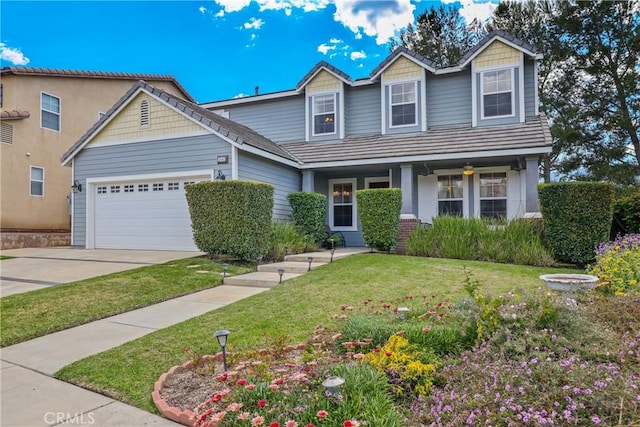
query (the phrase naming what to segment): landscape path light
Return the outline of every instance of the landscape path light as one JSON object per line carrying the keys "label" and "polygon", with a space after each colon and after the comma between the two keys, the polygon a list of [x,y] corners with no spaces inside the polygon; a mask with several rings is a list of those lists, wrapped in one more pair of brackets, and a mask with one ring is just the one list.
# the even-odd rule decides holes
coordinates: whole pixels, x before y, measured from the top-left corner
{"label": "landscape path light", "polygon": [[330,253],[331,255],[330,262],[333,262],[333,258],[335,251],[335,249],[333,248],[331,248]]}
{"label": "landscape path light", "polygon": [[322,385],[327,389],[327,391],[333,395],[338,394],[341,386],[346,382],[343,378],[336,376],[330,376],[330,377],[323,381]]}
{"label": "landscape path light", "polygon": [[222,285],[223,283],[224,285],[227,272],[229,265],[228,263],[223,263],[222,266],[223,272],[223,274]]}
{"label": "landscape path light", "polygon": [[285,271],[283,268],[279,268],[281,269],[278,269],[278,273],[280,277],[279,282],[280,283],[282,283],[283,277],[283,275]]}
{"label": "landscape path light", "polygon": [[214,335],[222,349],[223,367],[223,368],[225,372],[228,370],[226,358],[226,349],[228,338],[228,337],[230,333],[228,330],[219,330],[214,333]]}
{"label": "landscape path light", "polygon": [[410,310],[408,307],[398,307],[397,309],[397,313],[398,319],[403,320],[405,320]]}
{"label": "landscape path light", "polygon": [[309,265],[308,266],[308,271],[311,271],[311,265],[313,261],[313,257],[309,256],[307,259]]}

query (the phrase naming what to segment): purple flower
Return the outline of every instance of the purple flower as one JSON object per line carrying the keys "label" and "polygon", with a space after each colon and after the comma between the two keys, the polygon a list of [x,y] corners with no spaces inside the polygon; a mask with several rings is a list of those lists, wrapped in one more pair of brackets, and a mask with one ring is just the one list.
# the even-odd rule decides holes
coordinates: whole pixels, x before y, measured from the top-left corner
{"label": "purple flower", "polygon": [[597,425],[601,423],[601,421],[598,416],[593,416],[591,419],[595,426],[596,425]]}

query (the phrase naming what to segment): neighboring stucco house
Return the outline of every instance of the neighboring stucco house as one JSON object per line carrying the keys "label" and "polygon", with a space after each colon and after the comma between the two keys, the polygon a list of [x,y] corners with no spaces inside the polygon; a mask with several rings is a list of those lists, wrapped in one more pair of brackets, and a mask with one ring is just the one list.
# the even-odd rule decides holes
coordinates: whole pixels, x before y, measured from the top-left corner
{"label": "neighboring stucco house", "polygon": [[[0,132],[1,181],[0,226],[2,230],[2,248],[65,243],[69,245],[70,215],[69,194],[72,190],[72,169],[60,165],[59,157],[128,90],[138,79],[144,79],[162,89],[192,101],[185,89],[171,76],[161,75],[61,70],[43,68],[5,67],[1,70],[0,103]],[[67,232],[51,234],[52,230]]]}
{"label": "neighboring stucco house", "polygon": [[196,105],[140,81],[102,119],[61,158],[64,164],[73,165],[74,175],[87,189],[74,195],[73,244],[93,248],[130,248],[185,249],[193,246],[183,185],[199,180],[209,180],[223,175],[228,179],[252,179],[275,185],[274,218],[285,218],[291,213],[285,196],[292,191],[314,191],[327,195],[329,203],[327,225],[345,235],[347,245],[363,245],[355,196],[356,189],[394,187],[403,190],[402,226],[413,227],[438,215],[461,215],[467,217],[520,217],[538,212],[537,186],[539,158],[552,150],[547,119],[538,112],[537,81],[539,55],[535,48],[503,32],[497,30],[486,37],[454,66],[438,69],[430,60],[404,48],[397,48],[372,71],[369,78],[354,80],[325,61],[315,65],[293,90]]}

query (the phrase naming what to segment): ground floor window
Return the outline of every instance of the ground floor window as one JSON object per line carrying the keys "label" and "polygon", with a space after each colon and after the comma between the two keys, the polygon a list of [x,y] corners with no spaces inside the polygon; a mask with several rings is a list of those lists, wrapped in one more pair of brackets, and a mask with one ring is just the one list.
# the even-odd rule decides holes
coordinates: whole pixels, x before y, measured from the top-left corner
{"label": "ground floor window", "polygon": [[356,188],[356,184],[355,180],[331,180],[329,186],[331,194],[329,195],[330,205],[330,224],[332,229],[341,230],[354,230],[356,222],[355,192]]}
{"label": "ground floor window", "polygon": [[479,173],[480,205],[480,216],[484,218],[506,218],[507,214],[507,179],[506,172],[501,172],[497,173]]}
{"label": "ground floor window", "polygon": [[463,175],[445,175],[443,176],[438,176],[437,188],[438,198],[438,215],[442,215],[463,216],[463,200],[464,196],[463,187]]}

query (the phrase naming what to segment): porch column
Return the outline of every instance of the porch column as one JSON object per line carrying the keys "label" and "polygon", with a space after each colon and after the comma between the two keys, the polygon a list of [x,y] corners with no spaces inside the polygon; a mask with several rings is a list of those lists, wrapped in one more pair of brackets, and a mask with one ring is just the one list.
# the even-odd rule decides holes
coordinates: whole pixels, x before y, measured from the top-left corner
{"label": "porch column", "polygon": [[304,170],[302,173],[302,191],[309,192],[313,192],[314,190],[314,171],[308,170]]}
{"label": "porch column", "polygon": [[406,165],[401,165],[401,183],[402,199],[401,218],[415,218],[413,207],[413,168],[411,164]]}
{"label": "porch column", "polygon": [[538,192],[537,188],[539,181],[539,161],[538,157],[526,157],[526,212],[528,213],[540,211],[539,206]]}

